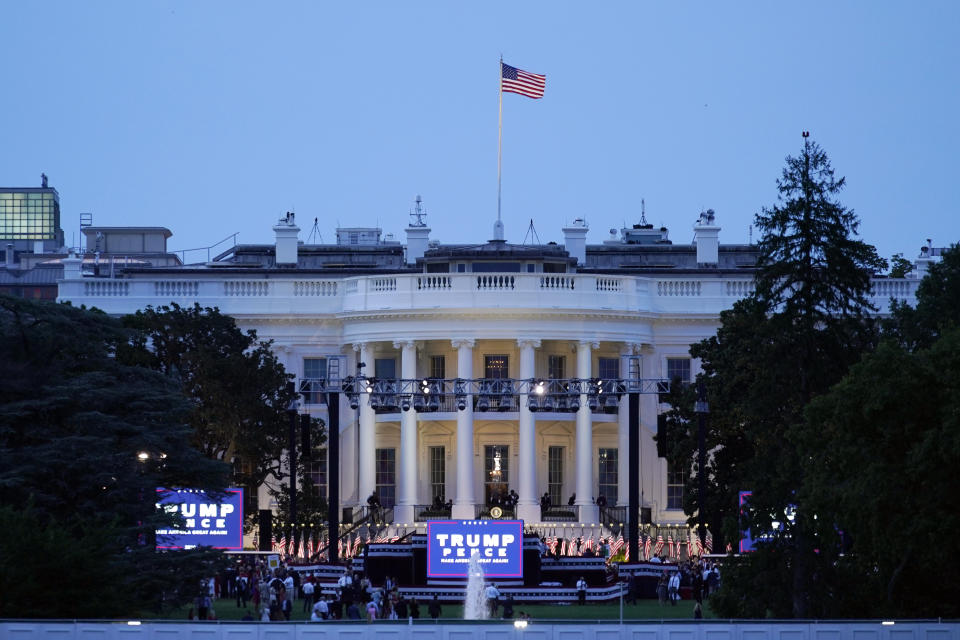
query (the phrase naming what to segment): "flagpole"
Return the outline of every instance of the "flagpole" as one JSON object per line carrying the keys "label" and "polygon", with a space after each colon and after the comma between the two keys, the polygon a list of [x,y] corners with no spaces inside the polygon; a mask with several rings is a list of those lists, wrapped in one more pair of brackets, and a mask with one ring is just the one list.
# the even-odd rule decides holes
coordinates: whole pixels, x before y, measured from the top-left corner
{"label": "flagpole", "polygon": [[498,129],[498,182],[497,221],[500,222],[501,218],[501,177],[502,155],[502,81],[503,77],[502,60],[502,55],[500,61],[500,76],[498,80],[499,88],[499,93],[498,106],[499,110]]}

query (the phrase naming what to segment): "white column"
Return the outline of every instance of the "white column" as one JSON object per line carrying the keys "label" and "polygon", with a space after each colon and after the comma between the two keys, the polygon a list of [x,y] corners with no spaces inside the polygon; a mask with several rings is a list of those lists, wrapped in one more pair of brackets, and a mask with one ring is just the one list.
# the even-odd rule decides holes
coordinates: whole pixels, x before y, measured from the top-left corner
{"label": "white column", "polygon": [[[468,397],[465,409],[457,412],[457,480],[456,495],[451,516],[455,519],[475,519],[474,458],[473,415],[472,398]],[[471,339],[452,340],[452,346],[458,350],[457,363],[457,377],[468,381],[473,378],[473,349],[475,342]]]}
{"label": "white column", "polygon": [[[359,485],[358,490],[358,501],[361,506],[365,506],[367,499],[375,489],[375,411],[369,406],[370,394],[361,386],[359,399],[358,462]],[[362,371],[366,375],[372,378],[374,365],[373,352],[368,343],[362,343],[353,347],[359,352],[358,360],[366,365]]]}
{"label": "white column", "polygon": [[[518,459],[517,472],[519,497],[517,507],[517,518],[526,522],[540,522],[541,518],[536,487],[536,463],[535,422],[534,415],[528,407],[528,393],[522,393],[519,398],[518,445]],[[535,348],[540,346],[540,340],[518,339],[517,343],[520,349],[520,379],[530,381],[535,375]]]}
{"label": "white column", "polygon": [[[618,506],[628,505],[629,497],[629,398],[628,394],[623,394],[620,399],[618,410]],[[629,358],[635,353],[636,345],[632,343],[626,343],[620,349],[620,365],[619,374],[620,378],[625,379],[629,376]]]}
{"label": "white column", "polygon": [[[580,516],[580,522],[598,522],[598,510],[593,501],[593,455],[592,432],[592,416],[588,405],[586,392],[580,394],[580,407],[577,413],[576,420],[576,497],[575,504],[579,506]],[[591,347],[596,348],[600,345],[592,341],[579,341],[577,345],[577,377],[581,379],[589,379],[591,375]]]}
{"label": "white column", "polygon": [[[407,411],[401,411],[400,464],[400,475],[398,479],[398,498],[394,521],[401,523],[414,523],[414,507],[417,503],[417,413],[412,408]],[[394,348],[401,348],[401,379],[406,380],[413,380],[417,377],[416,366],[416,343],[412,341],[394,342]]]}

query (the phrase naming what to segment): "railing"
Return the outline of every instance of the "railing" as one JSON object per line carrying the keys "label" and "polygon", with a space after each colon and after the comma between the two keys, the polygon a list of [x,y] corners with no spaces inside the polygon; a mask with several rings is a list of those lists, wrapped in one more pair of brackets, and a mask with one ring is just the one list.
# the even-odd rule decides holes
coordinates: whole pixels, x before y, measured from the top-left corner
{"label": "railing", "polygon": [[555,506],[541,507],[541,522],[579,522],[579,506],[575,505],[566,505],[562,506]]}
{"label": "railing", "polygon": [[414,522],[424,522],[437,519],[443,520],[447,520],[451,518],[451,509],[447,507],[438,508],[433,505],[415,505],[414,510]]}
{"label": "railing", "polygon": [[610,528],[621,526],[627,522],[627,506],[599,506],[599,513],[601,524]]}
{"label": "railing", "polygon": [[[185,299],[206,306],[219,306],[224,313],[267,313],[287,315],[327,315],[375,312],[385,309],[421,309],[443,313],[443,309],[472,309],[486,307],[525,309],[529,307],[600,310],[636,313],[719,313],[755,290],[754,281],[746,274],[688,277],[609,276],[586,274],[410,274],[354,276],[337,279],[282,272],[238,278],[209,269],[202,275],[187,269],[181,278],[168,273],[156,278],[147,273],[120,273],[118,278],[80,277],[60,282],[60,299],[83,305],[86,299],[97,298],[95,305],[109,313],[128,313],[167,298]],[[871,282],[871,300],[881,313],[886,313],[890,298],[911,302],[920,280],[877,277]]]}

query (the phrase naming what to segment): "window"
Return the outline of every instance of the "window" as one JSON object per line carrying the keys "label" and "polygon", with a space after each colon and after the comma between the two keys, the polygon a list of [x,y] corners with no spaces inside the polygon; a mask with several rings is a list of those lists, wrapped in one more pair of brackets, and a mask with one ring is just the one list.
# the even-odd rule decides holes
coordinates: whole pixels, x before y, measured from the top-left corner
{"label": "window", "polygon": [[319,381],[327,379],[327,358],[303,358],[303,377],[301,387],[303,394],[305,404],[320,404],[322,400],[321,396],[323,395],[320,390],[324,385]]}
{"label": "window", "polygon": [[526,267],[526,271],[529,273],[535,273],[536,269],[536,265],[534,264],[527,264]]}
{"label": "window", "polygon": [[688,472],[684,467],[678,470],[668,463],[667,480],[667,509],[683,509],[683,492]]}
{"label": "window", "polygon": [[641,359],[638,357],[628,357],[627,378],[631,380],[639,380],[641,376]]}
{"label": "window", "polygon": [[598,453],[599,466],[598,473],[598,497],[603,496],[606,500],[608,506],[613,506],[617,504],[618,496],[618,448],[599,448]]}
{"label": "window", "polygon": [[508,377],[508,355],[485,355],[484,365],[485,378],[492,379],[503,379]]}
{"label": "window", "polygon": [[691,362],[689,358],[667,358],[667,378],[672,381],[678,379],[685,384],[691,382]]}
{"label": "window", "polygon": [[431,501],[439,498],[441,502],[445,502],[446,498],[445,493],[445,447],[441,446],[430,446],[429,451],[430,477],[430,495]]}
{"label": "window", "polygon": [[375,377],[379,379],[392,379],[396,378],[396,362],[394,358],[375,358]]}
{"label": "window", "polygon": [[446,378],[445,369],[445,356],[441,355],[437,355],[433,356],[430,356],[430,369],[429,378],[442,379]]}
{"label": "window", "polygon": [[562,496],[563,490],[563,479],[565,448],[558,446],[550,446],[548,449],[548,492],[552,505],[561,505],[566,503]]}
{"label": "window", "polygon": [[562,379],[566,378],[565,371],[566,357],[561,355],[548,355],[548,379]]}
{"label": "window", "polygon": [[600,357],[598,360],[598,377],[602,379],[616,379],[620,378],[619,368],[620,364],[619,358],[612,358]]}
{"label": "window", "polygon": [[466,271],[466,264],[464,263],[457,263],[456,268],[457,273],[465,273]]}
{"label": "window", "polygon": [[378,449],[376,451],[376,463],[375,472],[376,490],[382,507],[387,508],[391,508],[395,505],[396,495],[396,450],[392,448],[386,449]]}
{"label": "window", "polygon": [[484,466],[485,502],[490,505],[492,496],[501,496],[507,494],[509,481],[508,446],[502,445],[486,445],[484,449]]}
{"label": "window", "polygon": [[308,476],[312,485],[311,489],[314,495],[326,500],[328,483],[327,478],[327,449],[320,449],[317,457],[312,459],[309,463],[308,472]]}

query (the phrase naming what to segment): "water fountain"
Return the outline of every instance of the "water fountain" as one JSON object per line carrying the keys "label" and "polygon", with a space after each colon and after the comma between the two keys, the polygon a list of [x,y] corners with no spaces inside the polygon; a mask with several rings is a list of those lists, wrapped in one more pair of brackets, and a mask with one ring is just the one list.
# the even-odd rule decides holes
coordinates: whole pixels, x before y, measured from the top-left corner
{"label": "water fountain", "polygon": [[483,620],[488,618],[488,611],[486,606],[484,573],[479,561],[481,557],[475,549],[469,561],[466,595],[464,605],[464,620]]}

